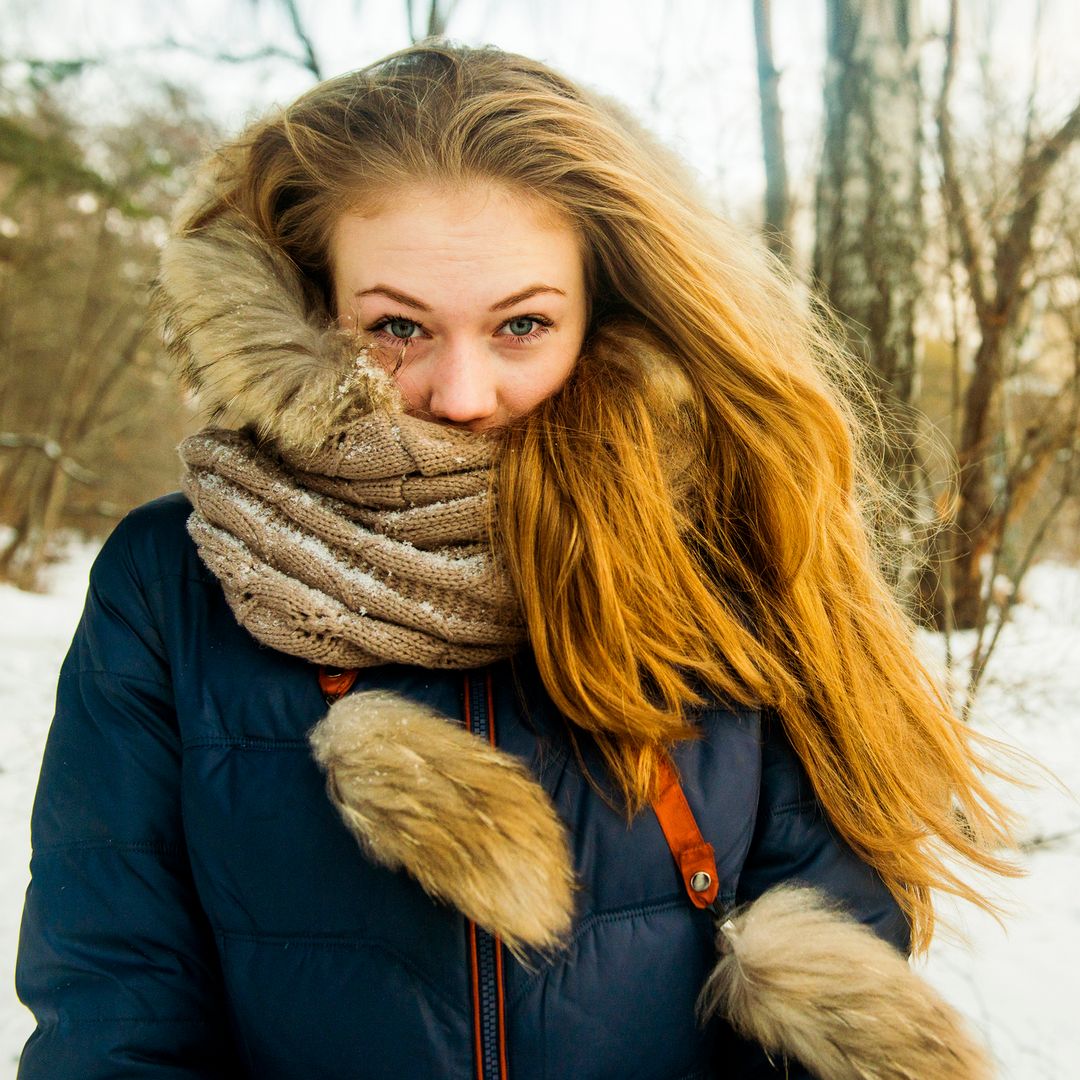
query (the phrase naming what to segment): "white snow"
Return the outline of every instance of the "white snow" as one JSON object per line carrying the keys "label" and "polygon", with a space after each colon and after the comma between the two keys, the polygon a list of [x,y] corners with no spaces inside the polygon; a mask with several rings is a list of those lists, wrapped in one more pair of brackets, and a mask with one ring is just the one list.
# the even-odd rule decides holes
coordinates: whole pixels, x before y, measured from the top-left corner
{"label": "white snow", "polygon": [[[1080,569],[1041,563],[1030,571],[1021,588],[1022,596],[992,658],[972,718],[978,730],[1027,751],[1057,778],[1035,772],[1031,791],[994,785],[1024,817],[1019,840],[1029,848],[1019,859],[1028,876],[1015,881],[995,882],[994,891],[1010,909],[1003,926],[970,906],[941,901],[940,916],[956,928],[955,935],[944,931],[936,937],[924,972],[933,984],[971,1019],[1001,1065],[1001,1080],[1057,1080],[1080,1075],[1080,835],[1080,596]],[[962,658],[973,646],[972,633],[954,636],[954,651]],[[941,638],[926,636],[927,653],[942,656]]]}
{"label": "white snow", "polygon": [[79,545],[70,549],[67,560],[50,568],[47,594],[26,594],[0,582],[0,881],[7,882],[0,891],[0,967],[4,974],[0,1002],[0,1078],[14,1077],[22,1044],[33,1029],[33,1018],[14,996],[13,974],[23,898],[29,878],[29,818],[46,735],[51,717],[59,668],[82,610],[90,565],[97,550],[94,546]]}
{"label": "white snow", "polygon": [[[1080,1000],[1080,802],[1072,792],[1080,792],[1080,570],[1044,564],[1031,570],[1012,624],[1003,634],[976,709],[975,722],[979,729],[1028,751],[1056,772],[1061,787],[1037,777],[1035,789],[1009,796],[1026,817],[1022,838],[1042,841],[1021,857],[1029,876],[995,887],[1012,909],[1004,929],[979,912],[942,902],[939,909],[967,940],[939,933],[922,973],[968,1015],[998,1060],[1001,1080],[1059,1080],[1079,1074],[1080,1036],[1076,1002]],[[0,873],[7,886],[0,893],[0,963],[7,974],[0,998],[0,1078],[14,1077],[21,1046],[34,1022],[15,997],[11,978],[23,895],[28,877],[30,811],[53,701],[57,671],[81,611],[93,548],[76,545],[64,562],[52,568],[49,594],[29,595],[0,584]],[[930,656],[941,654],[941,640],[929,636],[923,641]],[[959,635],[955,644],[960,654],[971,638]]]}

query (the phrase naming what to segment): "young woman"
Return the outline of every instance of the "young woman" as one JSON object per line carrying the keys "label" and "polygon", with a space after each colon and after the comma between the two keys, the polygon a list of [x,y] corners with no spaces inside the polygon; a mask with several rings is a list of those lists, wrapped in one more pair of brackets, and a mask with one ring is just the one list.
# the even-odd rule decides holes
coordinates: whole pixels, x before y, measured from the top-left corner
{"label": "young woman", "polygon": [[957,859],[997,871],[1008,819],[986,788],[973,736],[950,716],[913,655],[908,627],[879,575],[863,519],[856,422],[826,372],[843,375],[844,357],[762,258],[709,213],[680,168],[618,109],[535,62],[494,50],[417,46],[317,87],[213,156],[179,211],[157,286],[166,339],[217,425],[184,442],[185,490],[132,512],[103,547],[61,683],[33,818],[34,857],[20,950],[18,990],[40,1022],[22,1056],[19,1077],[290,1077],[976,1077],[986,1065],[950,1011],[908,972],[904,953],[929,943],[933,887],[980,900],[955,874]]}

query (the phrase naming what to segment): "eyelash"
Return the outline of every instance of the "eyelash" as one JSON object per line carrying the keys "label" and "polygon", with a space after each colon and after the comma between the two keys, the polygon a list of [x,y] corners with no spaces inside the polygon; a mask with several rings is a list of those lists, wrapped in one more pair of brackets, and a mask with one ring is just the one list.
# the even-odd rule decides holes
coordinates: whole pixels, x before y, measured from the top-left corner
{"label": "eyelash", "polygon": [[[519,315],[507,320],[500,326],[501,330],[511,322],[527,320],[537,324],[537,328],[526,335],[516,335],[510,334],[500,335],[511,340],[515,346],[534,343],[546,335],[554,324],[552,320],[538,315]],[[389,324],[395,322],[404,322],[423,329],[422,324],[406,316],[390,314],[382,317],[369,327],[367,331],[384,341],[399,346],[413,342],[417,338],[403,338],[384,332],[384,328]]]}

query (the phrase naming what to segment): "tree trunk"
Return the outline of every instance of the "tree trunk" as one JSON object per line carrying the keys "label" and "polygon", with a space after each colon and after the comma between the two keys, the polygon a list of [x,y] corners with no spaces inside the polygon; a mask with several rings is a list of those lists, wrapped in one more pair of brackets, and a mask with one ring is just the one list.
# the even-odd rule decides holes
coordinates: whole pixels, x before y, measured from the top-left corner
{"label": "tree trunk", "polygon": [[8,570],[13,584],[20,589],[32,591],[40,587],[42,569],[47,558],[49,542],[56,532],[67,497],[69,478],[62,466],[61,459],[57,458],[47,462],[47,477],[25,519],[22,535],[12,552]]}
{"label": "tree trunk", "polygon": [[920,109],[921,101],[917,51],[912,32],[916,0],[828,0],[825,146],[817,194],[817,238],[814,261],[815,274],[832,306],[847,320],[854,341],[894,400],[907,404],[913,400],[916,381],[914,310],[920,290],[917,269],[925,232],[922,209]]}
{"label": "tree trunk", "polygon": [[783,116],[779,96],[779,74],[773,61],[772,38],[771,0],[754,0],[753,7],[760,101],[760,111],[763,152],[766,180],[764,233],[769,250],[790,264],[792,249],[790,235],[790,204],[783,127]]}
{"label": "tree trunk", "polygon": [[414,45],[423,38],[445,37],[450,19],[459,0],[427,0],[427,14],[424,20],[424,30],[423,35],[418,35],[415,30],[415,5],[414,0],[405,0],[406,18],[411,41]]}
{"label": "tree trunk", "polygon": [[991,405],[1001,381],[1002,359],[1002,337],[1000,327],[991,326],[986,328],[975,355],[973,370],[965,395],[960,440],[957,448],[959,464],[957,516],[955,520],[953,551],[953,611],[956,625],[961,628],[972,628],[978,624],[982,602],[982,565],[992,546],[989,525],[994,515],[995,493],[991,473]]}
{"label": "tree trunk", "polygon": [[[915,544],[933,515],[923,496],[917,457],[918,421],[912,405],[918,388],[918,357],[914,327],[916,305],[921,292],[918,269],[925,238],[920,161],[922,99],[915,28],[919,0],[827,0],[827,61],[825,91],[825,143],[816,197],[816,235],[814,274],[820,289],[847,329],[850,349],[865,360],[887,430],[886,469],[903,505],[894,527]],[[904,558],[902,570],[910,570],[920,561],[914,552]]]}

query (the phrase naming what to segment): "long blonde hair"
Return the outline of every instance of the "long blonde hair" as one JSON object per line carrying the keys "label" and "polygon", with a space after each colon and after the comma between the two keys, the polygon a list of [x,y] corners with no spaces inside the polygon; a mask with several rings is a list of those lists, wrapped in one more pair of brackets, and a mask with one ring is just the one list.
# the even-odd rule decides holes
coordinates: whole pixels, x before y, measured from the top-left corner
{"label": "long blonde hair", "polygon": [[411,183],[497,181],[557,208],[582,237],[593,316],[583,355],[565,388],[504,432],[494,531],[518,590],[539,669],[552,698],[572,724],[593,734],[633,813],[654,793],[658,757],[674,741],[696,737],[692,712],[710,697],[777,713],[832,823],[859,855],[876,868],[911,920],[915,947],[925,947],[932,931],[931,888],[942,888],[989,906],[951,867],[955,854],[987,870],[1011,872],[998,850],[1010,839],[1010,817],[982,777],[1002,770],[988,759],[986,743],[956,719],[914,654],[911,626],[885,584],[865,521],[865,495],[875,484],[862,464],[863,428],[838,386],[853,379],[851,363],[821,317],[810,312],[766,255],[711,214],[682,167],[614,104],[582,90],[542,64],[496,50],[427,43],[317,86],[287,109],[249,129],[221,158],[232,177],[219,206],[237,211],[292,259],[311,286],[312,314],[330,316],[329,232],[338,214]]}

